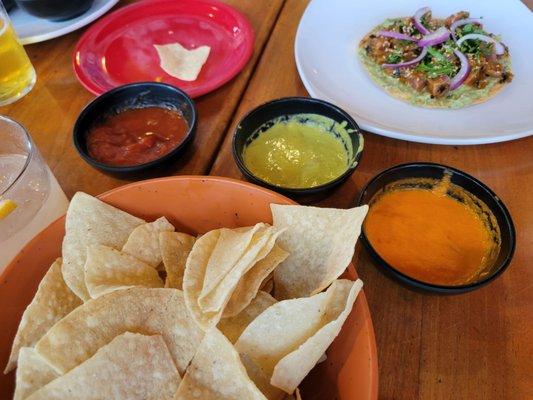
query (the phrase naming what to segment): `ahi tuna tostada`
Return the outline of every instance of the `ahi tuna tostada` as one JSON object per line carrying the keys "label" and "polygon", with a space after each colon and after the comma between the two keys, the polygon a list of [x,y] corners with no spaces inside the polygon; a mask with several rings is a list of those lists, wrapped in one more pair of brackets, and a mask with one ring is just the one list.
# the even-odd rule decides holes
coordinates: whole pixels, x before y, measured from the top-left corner
{"label": "ahi tuna tostada", "polygon": [[462,11],[443,19],[433,18],[430,9],[426,7],[417,11],[414,16],[389,19],[377,26],[360,41],[359,48],[359,57],[364,67],[375,82],[393,96],[418,106],[432,108],[460,108],[484,102],[496,95],[513,78],[509,50],[501,41],[499,37],[486,31],[480,19],[471,18],[468,12]]}

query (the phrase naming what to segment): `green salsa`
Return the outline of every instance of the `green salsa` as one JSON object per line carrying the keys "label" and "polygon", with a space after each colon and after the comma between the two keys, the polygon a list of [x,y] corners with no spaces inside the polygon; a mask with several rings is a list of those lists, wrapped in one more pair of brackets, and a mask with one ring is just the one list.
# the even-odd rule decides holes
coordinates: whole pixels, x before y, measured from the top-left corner
{"label": "green salsa", "polygon": [[351,140],[345,123],[340,124],[331,119],[313,114],[300,114],[281,118],[270,122],[252,136],[252,140],[248,143],[243,152],[244,165],[257,177],[271,184],[289,188],[310,188],[324,184],[335,179],[344,173],[352,162],[353,154]]}

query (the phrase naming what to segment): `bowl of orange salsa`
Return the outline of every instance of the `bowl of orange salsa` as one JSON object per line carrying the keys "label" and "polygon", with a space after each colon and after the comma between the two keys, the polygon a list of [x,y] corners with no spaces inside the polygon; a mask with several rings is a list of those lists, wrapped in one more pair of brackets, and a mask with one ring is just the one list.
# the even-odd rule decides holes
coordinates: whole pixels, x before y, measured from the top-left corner
{"label": "bowl of orange salsa", "polygon": [[370,205],[362,230],[363,241],[372,255],[388,274],[402,282],[416,288],[439,293],[461,293],[476,289],[490,282],[503,273],[511,261],[515,246],[515,230],[510,214],[500,198],[479,180],[455,168],[431,163],[412,163],[393,167],[377,175],[365,186],[358,203]]}
{"label": "bowl of orange salsa", "polygon": [[109,172],[134,172],[151,168],[176,158],[193,138],[197,124],[197,113],[194,103],[184,91],[167,84],[151,82],[123,85],[103,94],[88,104],[80,114],[74,127],[73,136],[75,146],[82,158],[94,167]]}

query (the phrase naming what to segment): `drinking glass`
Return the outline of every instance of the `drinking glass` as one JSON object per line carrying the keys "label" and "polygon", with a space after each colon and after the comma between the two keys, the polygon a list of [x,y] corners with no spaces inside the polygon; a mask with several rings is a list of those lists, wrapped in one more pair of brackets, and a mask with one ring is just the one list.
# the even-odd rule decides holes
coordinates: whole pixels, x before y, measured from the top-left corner
{"label": "drinking glass", "polygon": [[10,207],[6,207],[0,215],[0,272],[31,238],[58,217],[65,213],[68,206],[68,200],[48,167],[45,163],[27,131],[18,123],[6,117],[0,116],[0,203],[9,203]]}
{"label": "drinking glass", "polygon": [[8,16],[7,12],[0,1],[0,106],[12,103],[26,94],[33,88],[36,80],[36,73],[23,47],[19,42]]}

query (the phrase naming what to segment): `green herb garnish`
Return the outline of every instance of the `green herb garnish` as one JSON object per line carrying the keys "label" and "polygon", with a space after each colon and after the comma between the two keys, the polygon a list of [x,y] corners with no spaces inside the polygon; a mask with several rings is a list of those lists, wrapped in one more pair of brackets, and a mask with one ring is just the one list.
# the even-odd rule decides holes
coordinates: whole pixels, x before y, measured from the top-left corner
{"label": "green herb garnish", "polygon": [[451,77],[455,75],[457,70],[457,67],[451,63],[445,64],[434,64],[420,63],[416,68],[417,71],[422,72],[429,78],[436,78],[440,76],[446,75]]}
{"label": "green herb garnish", "polygon": [[428,51],[429,55],[425,57],[423,61],[417,65],[416,70],[425,74],[429,78],[436,78],[440,76],[446,75],[451,77],[455,75],[458,69],[458,67],[452,62],[443,54],[437,50],[432,47],[428,47]]}
{"label": "green herb garnish", "polygon": [[466,40],[461,44],[460,49],[463,53],[477,54],[481,52],[479,44],[481,43],[477,40]]}
{"label": "green herb garnish", "polygon": [[424,73],[427,77],[431,78],[435,78],[444,75],[450,76],[454,76],[458,68],[443,54],[439,51],[432,47],[428,47],[429,58],[427,55],[425,58],[416,68],[417,71]]}
{"label": "green herb garnish", "polygon": [[428,53],[437,60],[447,62],[448,60],[444,55],[437,50],[430,46],[429,48],[428,46]]}
{"label": "green herb garnish", "polygon": [[402,57],[402,52],[400,51],[394,51],[390,53],[389,53],[387,57],[387,62],[393,64],[399,63],[401,61]]}
{"label": "green herb garnish", "polygon": [[429,23],[430,19],[428,18],[428,14],[424,14],[421,18],[420,21],[423,26],[429,29],[430,28]]}
{"label": "green herb garnish", "polygon": [[[469,34],[479,34],[488,35],[478,24],[468,23],[461,27],[456,30],[456,33],[459,38]],[[461,44],[460,49],[463,53],[466,53],[476,55],[483,52],[479,45],[479,41],[475,40],[467,40]]]}
{"label": "green herb garnish", "polygon": [[[478,53],[486,54],[486,50],[482,47],[480,47],[480,42],[476,40],[467,40],[461,44],[460,49],[462,52],[472,54],[480,54]],[[486,32],[476,24],[469,23],[458,29],[458,37],[462,37],[468,34],[477,34],[488,35],[488,33]]]}
{"label": "green herb garnish", "polygon": [[464,25],[461,30],[461,36],[463,36],[467,34],[473,34],[471,33],[480,34],[487,34],[483,29],[478,26],[479,25],[469,23],[469,24]]}

